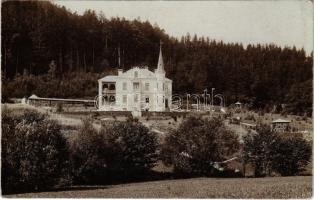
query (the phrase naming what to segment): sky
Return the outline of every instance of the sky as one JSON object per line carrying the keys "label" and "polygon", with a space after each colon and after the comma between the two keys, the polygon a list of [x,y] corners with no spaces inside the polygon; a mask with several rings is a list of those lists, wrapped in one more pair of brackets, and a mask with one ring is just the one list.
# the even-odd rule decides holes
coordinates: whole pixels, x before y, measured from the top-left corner
{"label": "sky", "polygon": [[143,21],[147,20],[151,23],[156,24],[168,34],[175,37],[179,38],[189,32],[192,37],[195,34],[217,40],[221,40],[225,42],[237,42],[245,45],[261,43],[260,44],[272,43],[283,47],[287,46],[291,47],[295,45],[297,49],[304,48],[308,55],[313,51],[313,2],[304,0],[300,1],[296,0],[266,1],[66,1],[53,1],[58,5],[64,6],[71,11],[82,15],[86,9],[96,10],[97,15],[102,11],[107,18],[116,17],[124,17],[131,20],[139,18]]}

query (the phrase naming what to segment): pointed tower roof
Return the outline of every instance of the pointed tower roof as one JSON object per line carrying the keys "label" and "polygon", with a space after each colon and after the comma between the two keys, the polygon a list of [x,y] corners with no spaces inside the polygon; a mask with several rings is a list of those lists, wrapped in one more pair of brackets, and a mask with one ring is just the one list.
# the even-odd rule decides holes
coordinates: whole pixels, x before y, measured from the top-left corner
{"label": "pointed tower roof", "polygon": [[160,43],[160,49],[158,62],[157,67],[157,72],[161,73],[165,73],[164,66],[164,64],[162,54],[162,44],[163,44],[161,40]]}

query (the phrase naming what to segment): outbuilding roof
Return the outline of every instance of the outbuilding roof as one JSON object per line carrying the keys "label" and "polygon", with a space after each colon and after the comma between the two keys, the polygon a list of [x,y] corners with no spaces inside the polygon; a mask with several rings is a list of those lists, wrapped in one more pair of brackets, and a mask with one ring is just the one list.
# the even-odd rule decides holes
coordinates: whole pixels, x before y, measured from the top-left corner
{"label": "outbuilding roof", "polygon": [[271,122],[274,123],[289,123],[292,121],[288,120],[282,119],[277,119]]}

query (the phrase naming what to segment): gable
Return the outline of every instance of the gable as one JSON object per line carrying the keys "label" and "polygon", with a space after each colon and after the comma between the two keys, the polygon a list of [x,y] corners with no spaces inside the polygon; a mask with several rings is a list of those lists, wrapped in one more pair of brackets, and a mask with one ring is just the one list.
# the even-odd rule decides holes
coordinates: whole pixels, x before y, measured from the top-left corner
{"label": "gable", "polygon": [[147,69],[148,68],[143,68],[135,67],[131,69],[130,69],[122,74],[121,76],[120,74],[120,77],[131,78],[155,78],[155,74]]}

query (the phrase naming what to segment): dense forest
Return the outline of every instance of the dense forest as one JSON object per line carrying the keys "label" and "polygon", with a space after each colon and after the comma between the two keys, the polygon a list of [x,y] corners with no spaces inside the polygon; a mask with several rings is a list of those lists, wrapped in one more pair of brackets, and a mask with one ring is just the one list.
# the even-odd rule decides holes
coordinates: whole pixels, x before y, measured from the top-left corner
{"label": "dense forest", "polygon": [[[138,19],[129,21],[123,18],[106,18],[105,13],[96,14],[93,10],[86,10],[82,16],[47,1],[7,1],[2,3],[2,32],[1,47],[2,57],[1,61],[2,69],[2,98],[4,102],[11,97],[21,97],[33,94],[43,97],[60,97],[83,98],[97,96],[97,78],[110,73],[116,73],[116,68],[128,69],[136,65],[147,65],[151,69],[156,68],[159,49],[159,40],[163,41],[163,52],[167,76],[173,80],[173,89],[175,93],[183,94],[187,92],[200,93],[206,88],[215,87],[216,91],[225,95],[228,105],[237,101],[246,103],[255,109],[269,107],[276,105],[286,104],[289,112],[299,114],[312,113],[312,77],[313,55],[307,56],[305,50],[292,47],[279,47],[273,44],[263,45],[258,44],[245,46],[235,43],[226,43],[206,37],[199,37],[188,33],[180,38],[175,38],[170,36],[156,24]],[[120,54],[120,63],[118,58]]]}

